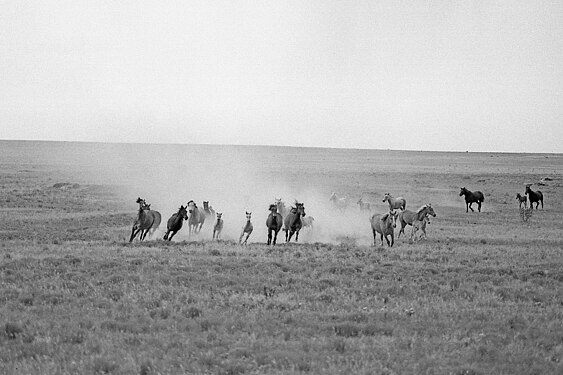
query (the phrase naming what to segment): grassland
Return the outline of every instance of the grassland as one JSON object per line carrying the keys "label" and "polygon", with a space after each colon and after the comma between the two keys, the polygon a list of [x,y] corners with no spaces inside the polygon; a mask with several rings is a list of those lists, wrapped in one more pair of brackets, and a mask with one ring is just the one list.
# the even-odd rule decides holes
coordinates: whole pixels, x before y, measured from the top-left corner
{"label": "grassland", "polygon": [[[0,374],[174,374],[178,373],[259,374],[562,374],[563,370],[563,233],[561,229],[563,156],[555,155],[515,155],[453,154],[277,149],[277,153],[298,153],[303,163],[290,168],[264,156],[261,168],[247,161],[241,178],[229,174],[230,184],[221,184],[230,200],[251,190],[249,180],[260,190],[273,183],[286,193],[299,180],[295,193],[312,198],[307,206],[323,233],[345,229],[333,236],[302,236],[307,243],[266,246],[266,231],[257,221],[249,246],[239,246],[228,232],[225,241],[189,240],[184,232],[173,244],[158,240],[128,243],[136,196],[157,193],[133,177],[157,175],[168,158],[143,171],[126,163],[130,156],[122,150],[118,159],[127,168],[109,167],[116,156],[88,159],[94,145],[20,144],[5,142],[0,156]],[[331,190],[370,198],[380,212],[386,210],[379,197],[385,191],[398,192],[415,205],[431,201],[438,214],[428,227],[429,239],[414,243],[400,237],[393,248],[372,246],[368,220],[352,210],[346,217],[352,224],[336,226],[324,216],[332,215],[314,206],[311,191],[327,199]],[[514,196],[524,183],[547,176],[554,179],[540,189],[546,194],[546,208],[535,213],[527,224],[521,221]],[[480,187],[486,195],[482,213],[465,213],[463,198],[457,196],[459,186]],[[190,181],[214,166],[211,162],[200,170],[188,163],[185,173]],[[163,185],[173,185],[178,174],[167,170]],[[269,155],[269,149],[243,150],[236,157],[244,153]],[[267,209],[258,192],[256,207]],[[172,201],[177,191],[160,192]],[[244,185],[244,192],[231,190],[236,184]],[[247,168],[257,168],[256,176],[250,176]],[[192,186],[189,198],[200,193]]]}

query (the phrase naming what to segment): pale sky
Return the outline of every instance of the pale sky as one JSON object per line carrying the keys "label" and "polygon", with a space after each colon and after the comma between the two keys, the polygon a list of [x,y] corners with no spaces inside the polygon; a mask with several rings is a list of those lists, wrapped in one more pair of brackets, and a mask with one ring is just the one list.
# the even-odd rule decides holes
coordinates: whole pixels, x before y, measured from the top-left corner
{"label": "pale sky", "polygon": [[563,1],[520,0],[490,1],[376,1],[257,1],[162,1],[0,0],[0,139],[162,143],[251,144],[414,150],[533,152],[563,152]]}

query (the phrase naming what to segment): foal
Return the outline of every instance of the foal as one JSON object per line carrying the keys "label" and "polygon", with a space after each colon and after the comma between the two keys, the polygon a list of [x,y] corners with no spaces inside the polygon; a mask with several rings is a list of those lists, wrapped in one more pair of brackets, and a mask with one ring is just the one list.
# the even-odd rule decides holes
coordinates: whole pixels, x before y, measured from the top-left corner
{"label": "foal", "polygon": [[[246,212],[246,217],[247,221],[245,225],[242,229],[242,232],[239,239],[239,243],[240,245],[242,240],[242,244],[247,244],[247,241],[249,237],[253,230],[253,226],[251,222],[251,212]],[[242,239],[246,233],[246,237],[243,242]]]}
{"label": "foal", "polygon": [[525,195],[523,196],[519,193],[517,193],[516,196],[516,198],[519,202],[519,208],[521,208],[523,204],[526,209],[527,207],[527,196]]}
{"label": "foal", "polygon": [[217,213],[216,215],[217,219],[214,226],[213,233],[213,239],[215,239],[219,240],[220,235],[223,228],[223,224],[222,213]]}

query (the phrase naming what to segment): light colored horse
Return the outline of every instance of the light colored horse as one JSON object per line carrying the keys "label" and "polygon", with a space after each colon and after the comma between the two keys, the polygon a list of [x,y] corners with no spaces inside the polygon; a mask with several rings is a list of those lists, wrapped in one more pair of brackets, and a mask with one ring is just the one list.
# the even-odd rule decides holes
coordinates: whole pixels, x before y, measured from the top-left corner
{"label": "light colored horse", "polygon": [[411,225],[412,226],[415,221],[422,221],[424,217],[429,215],[435,217],[436,214],[430,203],[422,206],[415,212],[409,210],[399,211],[397,219],[401,224],[401,227],[398,236],[399,239],[402,232],[404,235],[404,230],[407,225]]}
{"label": "light colored horse", "polygon": [[286,242],[290,242],[294,232],[296,236],[295,238],[296,242],[298,241],[299,232],[302,227],[302,215],[304,218],[305,214],[304,204],[302,203],[295,202],[295,206],[291,210],[284,220],[284,228],[286,236]]}
{"label": "light colored horse", "polygon": [[148,210],[145,207],[145,202],[140,197],[135,202],[139,204],[139,208],[137,216],[133,224],[132,229],[130,240],[131,243],[136,236],[140,231],[140,241],[144,240],[148,232],[151,228],[153,224],[154,220],[154,216],[150,214]]}
{"label": "light colored horse", "polygon": [[391,210],[398,209],[405,210],[406,208],[406,201],[407,200],[402,197],[400,197],[394,198],[390,193],[386,193],[382,202],[388,202],[390,209]]}
{"label": "light colored horse", "polygon": [[[380,234],[382,246],[384,237],[389,247],[392,247],[394,243],[394,229],[396,226],[396,220],[397,214],[394,210],[382,215],[378,214],[374,214],[370,219],[374,240],[374,246],[377,246],[376,239],[376,233]],[[388,236],[392,237],[390,242]]]}
{"label": "light colored horse", "polygon": [[[414,221],[412,225],[413,228],[411,234],[411,240],[416,241],[414,240],[419,240],[423,238],[425,239],[427,238],[426,229],[426,225],[430,223],[430,218],[426,215],[425,215],[422,220],[418,221],[418,220]],[[415,237],[417,231],[420,231],[418,230],[423,231],[421,235],[417,237]]]}
{"label": "light colored horse", "polygon": [[306,216],[308,217],[302,217],[301,222],[302,220],[302,229],[309,228],[309,229],[313,229],[315,219],[311,216]]}
{"label": "light colored horse", "polygon": [[371,206],[370,203],[366,202],[364,202],[362,196],[358,201],[357,203],[359,206],[360,211],[369,211],[371,210]]}
{"label": "light colored horse", "polygon": [[[253,226],[251,222],[251,212],[246,212],[246,224],[243,226],[241,234],[239,238],[239,244],[247,244],[247,241],[249,237],[253,230]],[[242,239],[246,233],[246,237],[243,242]]]}
{"label": "light colored horse", "polygon": [[195,202],[192,200],[187,203],[189,215],[188,221],[189,233],[190,237],[192,233],[197,234],[201,229],[205,221],[205,215],[202,209],[198,208]]}
{"label": "light colored horse", "polygon": [[338,197],[335,192],[332,192],[331,196],[330,196],[329,200],[332,204],[334,208],[341,211],[345,211],[348,205],[348,198],[346,197]]}
{"label": "light colored horse", "polygon": [[[277,207],[277,199],[275,204],[271,204],[269,208],[270,213],[266,221],[266,225],[268,230],[268,238],[267,243],[268,245],[272,244],[274,245],[276,244],[278,232],[279,232],[283,225],[283,219],[282,215],[277,212],[278,208]],[[272,237],[272,231],[273,233],[273,240]]]}
{"label": "light colored horse", "polygon": [[167,231],[163,238],[165,240],[171,241],[174,235],[182,228],[184,220],[188,220],[187,210],[184,206],[180,206],[178,212],[173,214],[169,219],[167,223]]}
{"label": "light colored horse", "polygon": [[284,218],[285,218],[289,212],[288,208],[282,200],[282,198],[275,198],[275,204],[277,209],[277,213],[281,215],[283,219]]}
{"label": "light colored horse", "polygon": [[214,218],[216,217],[216,213],[214,209],[209,205],[209,201],[203,201],[203,211],[206,217],[206,218],[211,219],[209,218]]}
{"label": "light colored horse", "polygon": [[216,217],[217,219],[214,226],[213,231],[213,239],[219,239],[221,232],[223,228],[223,224],[222,213],[216,213]]}

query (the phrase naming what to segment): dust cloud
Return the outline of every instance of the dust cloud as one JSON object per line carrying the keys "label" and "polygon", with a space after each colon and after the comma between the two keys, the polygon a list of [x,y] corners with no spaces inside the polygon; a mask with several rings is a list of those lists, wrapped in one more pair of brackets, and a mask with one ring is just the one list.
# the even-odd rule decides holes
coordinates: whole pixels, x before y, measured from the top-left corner
{"label": "dust cloud", "polygon": [[[329,200],[331,187],[323,184],[323,180],[306,178],[316,172],[318,165],[307,163],[284,163],[284,156],[279,147],[257,146],[153,145],[129,144],[88,144],[85,150],[96,156],[88,167],[88,177],[93,183],[117,185],[133,216],[137,208],[136,198],[141,197],[151,204],[151,209],[159,211],[162,215],[162,223],[155,236],[162,237],[166,229],[166,220],[182,206],[192,199],[199,207],[203,207],[203,201],[208,201],[213,210],[223,214],[224,226],[221,239],[237,241],[246,222],[245,212],[252,212],[252,222],[254,230],[248,241],[265,243],[267,239],[266,219],[269,213],[268,208],[279,197],[290,207],[296,200],[304,203],[306,215],[314,218],[313,228],[302,228],[298,242],[310,242],[339,243],[343,241],[366,245],[372,244],[371,230],[368,212],[360,212],[356,203],[357,199],[350,199],[348,208],[343,212],[332,207]],[[215,218],[207,218],[200,234],[189,239],[211,240]],[[176,241],[189,240],[187,222],[175,237]],[[281,230],[278,235],[278,242],[285,242],[285,234]],[[306,155],[293,156],[298,158]]]}

